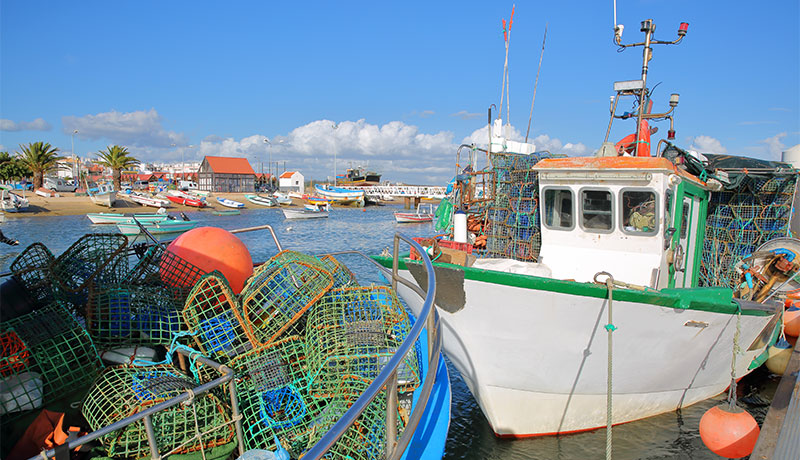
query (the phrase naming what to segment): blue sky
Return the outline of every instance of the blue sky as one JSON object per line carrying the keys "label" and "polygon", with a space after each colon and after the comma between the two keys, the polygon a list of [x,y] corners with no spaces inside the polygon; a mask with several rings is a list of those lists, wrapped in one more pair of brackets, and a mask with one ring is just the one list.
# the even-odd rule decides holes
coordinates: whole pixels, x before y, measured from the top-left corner
{"label": "blue sky", "polygon": [[[455,150],[460,143],[485,139],[487,107],[499,104],[504,55],[501,19],[510,17],[512,2],[382,2],[368,1],[310,2],[102,1],[62,2],[23,0],[1,0],[0,5],[0,149],[13,152],[26,142],[47,141],[69,155],[73,129],[76,152],[85,158],[114,143],[125,146],[143,161],[196,161],[204,155],[246,156],[255,166],[268,161],[272,140],[271,157],[318,180],[332,175],[336,151],[338,172],[350,165],[367,165],[389,180],[413,183],[441,183],[453,174]],[[702,151],[778,159],[781,151],[800,142],[800,1],[786,0],[772,2],[617,0],[617,22],[626,26],[622,42],[641,42],[640,21],[651,17],[657,25],[655,39],[672,40],[681,21],[689,22],[689,33],[680,45],[655,47],[648,84],[661,83],[654,92],[655,111],[666,108],[670,92],[681,93],[675,124],[678,145]],[[639,78],[641,69],[641,47],[619,53],[613,43],[613,1],[517,2],[509,52],[511,119],[517,138],[525,135],[545,22],[549,26],[530,135],[539,149],[574,155],[589,155],[601,145],[608,121],[608,103],[613,81]],[[615,141],[635,130],[633,121],[617,122],[610,138]],[[656,140],[665,136],[669,125],[662,122]]]}

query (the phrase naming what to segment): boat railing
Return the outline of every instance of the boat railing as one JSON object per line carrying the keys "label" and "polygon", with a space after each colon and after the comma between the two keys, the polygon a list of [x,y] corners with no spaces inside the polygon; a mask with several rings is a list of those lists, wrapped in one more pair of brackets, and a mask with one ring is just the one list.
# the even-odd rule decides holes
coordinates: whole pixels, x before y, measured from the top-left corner
{"label": "boat railing", "polygon": [[[436,284],[432,263],[423,248],[415,240],[396,232],[393,241],[393,266],[391,272],[360,251],[345,251],[328,253],[324,255],[356,255],[364,258],[377,267],[391,283],[392,289],[396,291],[398,283],[407,287],[424,299],[419,315],[407,336],[375,379],[355,402],[322,438],[303,455],[304,459],[318,459],[324,456],[354,423],[385,387],[387,404],[385,424],[386,432],[385,459],[399,459],[406,450],[425,411],[436,379],[442,343],[438,315],[434,306]],[[177,352],[190,359],[196,359],[202,364],[209,366],[222,374],[217,378],[161,403],[69,442],[68,448],[73,449],[143,420],[152,459],[161,459],[152,420],[153,414],[188,401],[215,388],[228,384],[231,402],[232,420],[234,424],[239,453],[243,454],[243,432],[235,385],[234,372],[231,368],[201,356],[190,356],[189,351],[179,348]],[[421,335],[423,329],[427,329],[427,345],[428,369],[416,403],[413,407],[402,435],[397,439],[398,394],[397,389],[399,368]],[[427,276],[427,293],[409,280],[399,276],[400,241],[406,242],[421,255]],[[270,224],[233,230],[232,234],[264,230],[269,232],[279,251],[283,248]],[[55,449],[51,449],[29,459],[34,460],[40,458],[42,454],[49,458],[55,456]],[[11,275],[3,272],[0,276]]]}

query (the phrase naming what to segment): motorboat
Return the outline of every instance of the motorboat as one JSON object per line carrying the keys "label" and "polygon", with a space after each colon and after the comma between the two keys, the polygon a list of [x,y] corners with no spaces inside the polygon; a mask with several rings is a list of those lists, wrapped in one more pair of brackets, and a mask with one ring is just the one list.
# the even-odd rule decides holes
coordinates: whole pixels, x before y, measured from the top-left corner
{"label": "motorboat", "polygon": [[171,206],[170,201],[168,200],[146,195],[138,192],[133,192],[127,197],[131,200],[143,206],[147,206],[159,208],[165,208]]}
{"label": "motorboat", "polygon": [[13,192],[5,188],[0,189],[0,209],[6,212],[14,213],[27,211],[29,207],[29,201],[28,199]]}
{"label": "motorboat", "polygon": [[220,197],[216,197],[217,202],[221,205],[226,207],[240,209],[246,207],[243,203],[227,198]]}
{"label": "motorboat", "polygon": [[103,183],[105,184],[99,184],[95,187],[87,188],[87,193],[92,201],[93,202],[98,205],[108,207],[113,207],[116,202],[117,191],[113,188],[113,184]]}
{"label": "motorboat", "polygon": [[[148,232],[154,235],[160,234],[179,233],[183,233],[196,227],[200,223],[197,221],[171,220],[163,220],[161,221],[140,222]],[[137,235],[141,233],[141,229],[137,223],[134,222],[130,223],[116,223],[121,234],[128,236]]]}
{"label": "motorboat", "polygon": [[244,197],[249,201],[254,204],[262,206],[271,207],[277,206],[279,203],[277,199],[273,197],[251,194],[245,194]]}
{"label": "motorboat", "polygon": [[174,203],[183,205],[188,206],[202,208],[207,206],[207,203],[204,198],[201,198],[194,196],[178,191],[170,190],[166,196],[168,200]]}
{"label": "motorboat", "polygon": [[134,219],[144,223],[167,221],[170,218],[165,209],[163,213],[147,214],[137,214],[129,215],[114,213],[89,213],[86,215],[93,224],[108,224],[129,223],[133,223]]}
{"label": "motorboat", "polygon": [[397,223],[411,223],[432,222],[434,215],[433,205],[429,203],[422,203],[417,206],[416,212],[404,212],[398,211],[394,212],[394,217]]}
{"label": "motorboat", "polygon": [[325,185],[315,184],[315,190],[316,194],[323,198],[337,203],[343,205],[352,205],[360,207],[363,207],[365,202],[365,194],[364,190],[355,190]]}
{"label": "motorboat", "polygon": [[322,207],[315,205],[306,204],[303,208],[283,208],[282,210],[286,219],[300,219],[323,218],[329,217],[329,206]]}

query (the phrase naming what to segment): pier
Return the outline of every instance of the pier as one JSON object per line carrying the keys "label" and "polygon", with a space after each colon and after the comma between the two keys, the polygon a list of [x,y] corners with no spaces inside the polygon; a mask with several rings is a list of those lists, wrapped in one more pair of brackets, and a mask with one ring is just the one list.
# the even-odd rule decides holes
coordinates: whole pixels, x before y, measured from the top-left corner
{"label": "pier", "polygon": [[792,355],[774,396],[772,403],[762,425],[760,435],[755,447],[749,458],[753,460],[778,459],[795,459],[800,458],[800,380],[798,376],[800,369],[800,349],[796,343]]}
{"label": "pier", "polygon": [[386,185],[378,185],[364,188],[366,195],[383,196],[390,196],[394,198],[404,198],[404,209],[416,209],[422,198],[433,198],[442,199],[446,194],[446,188],[442,186],[423,186],[401,185],[388,186]]}

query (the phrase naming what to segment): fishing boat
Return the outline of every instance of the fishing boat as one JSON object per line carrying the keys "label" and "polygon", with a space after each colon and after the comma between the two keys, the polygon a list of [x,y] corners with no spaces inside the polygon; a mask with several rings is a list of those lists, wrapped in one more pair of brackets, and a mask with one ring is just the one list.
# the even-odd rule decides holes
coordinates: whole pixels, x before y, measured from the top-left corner
{"label": "fishing boat", "polygon": [[87,193],[92,202],[98,205],[108,207],[113,207],[116,202],[116,195],[117,193],[112,184],[105,183],[107,184],[99,184],[95,187],[87,188]]}
{"label": "fishing boat", "polygon": [[130,200],[135,202],[143,206],[147,206],[159,208],[165,208],[171,206],[169,200],[163,199],[157,197],[151,196],[136,192],[133,192],[128,196]]}
{"label": "fishing boat", "polygon": [[108,224],[129,223],[133,223],[134,219],[144,223],[165,221],[169,219],[169,216],[165,213],[147,214],[137,214],[129,215],[114,213],[90,213],[86,214],[87,218],[94,224]]}
{"label": "fishing boat", "polygon": [[345,174],[337,175],[337,185],[354,186],[370,186],[379,184],[381,179],[381,174],[372,171],[368,171],[361,167],[351,168],[347,169]]}
{"label": "fishing boat", "polygon": [[227,198],[220,197],[216,197],[217,202],[221,205],[227,207],[240,209],[246,207],[243,203]]}
{"label": "fishing boat", "polygon": [[276,191],[273,195],[278,203],[278,204],[283,205],[291,205],[293,202],[291,197],[286,194],[281,193]]}
{"label": "fishing boat", "polygon": [[[164,220],[160,221],[140,222],[149,232],[154,235],[176,233],[183,233],[196,227],[200,223],[197,221],[171,220]],[[138,224],[134,223],[116,223],[121,234],[128,236],[137,235],[142,232]]]}
{"label": "fishing boat", "polygon": [[423,203],[418,205],[415,212],[405,212],[397,211],[393,213],[397,223],[413,223],[430,222],[433,220],[434,212],[432,204],[427,203]]}
{"label": "fishing boat", "polygon": [[282,210],[286,219],[301,219],[324,218],[329,217],[329,207],[322,207],[315,205],[306,204],[303,208],[283,208]]}
{"label": "fishing boat", "polygon": [[[205,200],[201,198],[193,197],[189,195],[179,192],[180,194],[171,193],[165,196],[168,200],[174,203],[179,204],[187,206],[202,208],[208,206]],[[169,192],[175,192],[174,190]]]}
{"label": "fishing boat", "polygon": [[236,215],[240,215],[241,211],[237,209],[226,209],[224,210],[212,210],[211,213],[212,215],[223,216]]}
{"label": "fishing boat", "polygon": [[6,212],[14,213],[27,211],[29,207],[29,201],[28,199],[13,192],[3,187],[0,191],[0,209]]}
{"label": "fishing boat", "polygon": [[[776,287],[796,274],[797,268],[786,261],[800,254],[782,246],[773,255],[785,268],[770,275],[771,282],[748,287],[733,266],[774,236],[787,236],[798,172],[787,165],[761,162],[722,166],[727,157],[714,159],[675,147],[672,110],[678,103],[677,95],[670,96],[670,110],[653,114],[646,83],[647,65],[652,55],[654,25],[650,19],[641,24],[645,34],[642,80],[615,83],[610,120],[637,118],[636,134],[615,144],[608,141],[611,126],[596,157],[567,158],[536,151],[533,144],[514,143],[495,135],[488,147],[490,170],[460,173],[456,190],[442,206],[467,210],[467,219],[450,218],[452,244],[465,245],[466,251],[441,248],[435,265],[437,302],[443,323],[445,351],[465,381],[497,436],[513,438],[578,432],[641,419],[685,407],[717,395],[766,360],[766,348],[778,338],[782,303],[768,300],[779,292]],[[650,155],[650,121],[670,119],[669,134]],[[425,281],[418,263],[409,259],[399,262],[400,275],[422,287]],[[626,95],[637,99],[635,114],[616,114],[617,103]],[[474,199],[474,185],[485,178],[494,185],[489,197]],[[407,287],[397,288],[413,312],[421,306]],[[480,250],[477,260],[467,232],[470,228]],[[747,216],[764,216],[758,230]],[[739,295],[741,289],[758,291],[756,297]],[[387,268],[392,266],[391,258],[375,257]],[[677,43],[686,35],[686,23],[679,28]],[[732,209],[746,217],[742,221],[733,216]]]}
{"label": "fishing boat", "polygon": [[259,206],[273,207],[278,205],[278,200],[273,197],[267,197],[259,195],[249,194],[245,194],[244,197],[249,201],[254,204],[261,205]]}
{"label": "fishing boat", "polygon": [[[42,242],[28,247],[12,264],[12,273],[1,273],[0,301],[31,299],[22,312],[5,308],[0,335],[14,354],[5,369],[2,392],[6,395],[7,382],[24,382],[11,400],[3,399],[2,434],[19,431],[44,408],[62,407],[69,419],[83,417],[91,433],[71,437],[69,449],[94,441],[93,449],[107,458],[164,458],[179,452],[206,458],[272,457],[265,449],[281,458],[321,458],[430,460],[442,458],[450,419],[450,383],[441,349],[441,328],[433,302],[433,290],[418,292],[426,301],[420,316],[410,316],[389,286],[362,285],[340,258],[366,259],[358,251],[316,256],[283,249],[271,226],[234,230],[235,233],[270,230],[279,253],[254,267],[239,295],[230,286],[237,275],[227,266],[238,257],[251,257],[218,232],[183,234],[184,250],[153,244],[131,246],[119,234],[84,235],[59,256],[55,268],[38,257],[52,255]],[[49,302],[56,289],[69,289],[71,306]],[[165,359],[155,363],[155,346],[170,345]],[[54,448],[34,444],[33,451],[55,458]],[[404,282],[381,267],[378,274],[392,284]],[[195,338],[188,347],[176,341],[188,334]],[[199,269],[197,262],[211,259],[213,268]],[[423,261],[434,285],[431,262],[425,257]],[[36,364],[58,353],[47,368]],[[82,404],[58,404],[72,401],[79,391]],[[396,241],[416,243],[398,234]]]}
{"label": "fishing boat", "polygon": [[315,190],[318,195],[330,201],[333,201],[342,205],[351,205],[359,207],[363,207],[364,205],[365,194],[363,190],[354,190],[326,185],[315,184]]}

